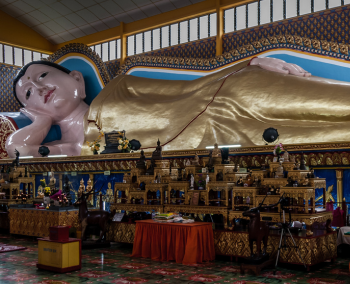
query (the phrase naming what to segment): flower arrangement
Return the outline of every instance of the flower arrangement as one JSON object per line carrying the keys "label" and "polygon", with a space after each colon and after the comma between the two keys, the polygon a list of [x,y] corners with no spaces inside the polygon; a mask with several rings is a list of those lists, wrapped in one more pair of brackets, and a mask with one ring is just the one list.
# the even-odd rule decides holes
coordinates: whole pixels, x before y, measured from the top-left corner
{"label": "flower arrangement", "polygon": [[45,187],[44,190],[44,194],[47,198],[48,197],[51,195],[51,191],[50,187]]}
{"label": "flower arrangement", "polygon": [[283,151],[284,151],[283,145],[284,144],[280,143],[276,145],[275,146],[273,152],[273,153],[275,156],[279,156],[282,152]]}
{"label": "flower arrangement", "polygon": [[99,133],[99,134],[98,138],[93,142],[86,141],[87,145],[90,147],[91,151],[95,154],[97,154],[97,151],[101,150],[100,149],[100,143],[104,134],[101,130]]}
{"label": "flower arrangement", "polygon": [[124,138],[120,138],[118,141],[119,144],[118,149],[119,150],[125,153],[128,152],[130,152],[131,148],[131,144],[130,144],[128,139],[125,136]]}
{"label": "flower arrangement", "polygon": [[46,180],[45,179],[41,179],[40,182],[41,187],[44,188],[46,187]]}
{"label": "flower arrangement", "polygon": [[195,182],[199,189],[199,187],[205,188],[206,184],[206,180],[204,179],[202,179],[202,175],[200,173],[199,178],[199,179],[200,180],[196,181]]}

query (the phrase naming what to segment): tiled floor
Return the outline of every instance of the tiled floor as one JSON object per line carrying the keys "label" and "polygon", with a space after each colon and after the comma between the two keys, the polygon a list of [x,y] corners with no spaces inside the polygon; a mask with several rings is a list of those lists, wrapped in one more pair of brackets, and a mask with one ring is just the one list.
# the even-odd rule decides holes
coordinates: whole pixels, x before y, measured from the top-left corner
{"label": "tiled floor", "polygon": [[81,271],[63,274],[58,274],[51,272],[39,270],[35,267],[38,259],[37,242],[33,239],[22,238],[11,239],[9,235],[0,235],[0,242],[14,245],[27,246],[27,250],[0,254],[0,283],[100,283],[136,284],[167,283],[196,284],[203,283],[233,283],[237,284],[270,283],[310,283],[314,284],[329,283],[350,283],[349,260],[345,259],[339,259],[334,263],[325,263],[315,267],[308,273],[297,267],[292,269],[280,268],[275,277],[272,269],[266,270],[258,278],[249,273],[242,277],[239,272],[239,264],[225,259],[218,259],[214,263],[192,266],[176,264],[172,262],[158,262],[145,259],[130,258],[133,247],[119,244],[114,245],[109,249],[83,250],[83,267]]}

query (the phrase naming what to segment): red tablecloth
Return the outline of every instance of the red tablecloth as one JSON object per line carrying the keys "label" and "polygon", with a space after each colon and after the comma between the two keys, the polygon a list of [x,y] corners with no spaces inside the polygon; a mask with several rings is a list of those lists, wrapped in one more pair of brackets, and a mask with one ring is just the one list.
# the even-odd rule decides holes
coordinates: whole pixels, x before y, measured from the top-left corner
{"label": "red tablecloth", "polygon": [[189,264],[201,263],[207,261],[215,260],[215,255],[213,231],[211,223],[199,222],[189,224],[173,223],[159,223],[152,220],[144,220],[142,221],[136,221],[136,229],[132,256],[135,257],[151,258],[152,260],[163,261],[170,261],[174,260],[178,263]]}

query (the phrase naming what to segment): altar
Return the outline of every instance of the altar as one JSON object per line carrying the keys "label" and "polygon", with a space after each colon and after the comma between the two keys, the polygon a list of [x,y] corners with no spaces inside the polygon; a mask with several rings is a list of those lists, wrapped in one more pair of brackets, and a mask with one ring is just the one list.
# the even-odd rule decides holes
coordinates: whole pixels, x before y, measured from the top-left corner
{"label": "altar", "polygon": [[10,234],[16,234],[29,236],[42,237],[49,237],[49,227],[56,226],[70,226],[75,228],[78,230],[80,229],[79,214],[78,216],[79,209],[72,209],[57,211],[58,210],[27,208],[9,208],[9,214]]}

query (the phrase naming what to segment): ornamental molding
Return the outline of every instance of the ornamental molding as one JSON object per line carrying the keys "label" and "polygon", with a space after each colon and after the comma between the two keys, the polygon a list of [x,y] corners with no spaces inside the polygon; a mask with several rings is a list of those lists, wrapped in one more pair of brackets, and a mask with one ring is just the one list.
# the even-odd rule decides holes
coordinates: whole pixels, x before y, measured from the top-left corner
{"label": "ornamental molding", "polygon": [[107,85],[111,79],[111,78],[108,72],[105,64],[97,53],[91,49],[91,48],[84,44],[80,43],[71,43],[64,46],[52,54],[47,58],[41,60],[52,62],[54,63],[65,55],[73,53],[79,53],[86,56],[93,61],[93,62],[96,66],[101,76],[105,86],[106,85]]}
{"label": "ornamental molding", "polygon": [[121,66],[116,75],[121,75],[125,74],[132,68],[141,66],[171,68],[177,69],[200,70],[205,71],[214,70],[230,63],[257,55],[262,52],[280,48],[289,48],[308,53],[331,57],[339,59],[349,60],[349,44],[330,42],[323,40],[312,39],[295,35],[285,34],[286,35],[281,34],[276,36],[271,36],[255,41],[237,48],[218,56],[209,59],[180,57],[158,56],[135,55],[126,59],[125,64]]}

